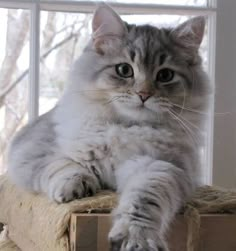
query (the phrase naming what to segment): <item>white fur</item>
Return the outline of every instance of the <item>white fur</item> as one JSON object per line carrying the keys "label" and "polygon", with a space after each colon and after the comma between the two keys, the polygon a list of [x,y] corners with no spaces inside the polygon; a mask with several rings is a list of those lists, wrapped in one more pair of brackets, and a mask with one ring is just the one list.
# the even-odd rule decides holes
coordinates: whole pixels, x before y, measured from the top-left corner
{"label": "white fur", "polygon": [[[9,175],[16,184],[35,192],[42,192],[59,203],[91,195],[104,188],[115,189],[120,195],[120,201],[113,213],[114,222],[109,237],[112,251],[168,251],[164,236],[170,222],[179,208],[196,188],[199,165],[198,153],[203,120],[200,113],[195,113],[194,109],[204,110],[206,102],[205,79],[198,56],[180,48],[171,55],[162,67],[172,67],[176,72],[172,84],[178,87],[174,96],[163,95],[164,91],[156,82],[157,72],[161,69],[157,62],[145,68],[142,52],[151,55],[150,48],[146,47],[147,42],[146,35],[149,34],[149,40],[154,41],[156,50],[160,50],[160,41],[156,41],[156,37],[160,36],[159,30],[153,30],[153,38],[149,27],[145,27],[147,34],[133,37],[117,14],[105,4],[96,11],[93,24],[94,35],[79,60],[75,63],[67,89],[55,108],[24,128],[12,142],[9,153]],[[117,77],[116,64],[127,63],[132,67],[135,76],[128,78]],[[194,22],[194,31],[201,37],[203,33],[204,23],[200,18],[200,22]],[[153,94],[144,103],[140,98],[139,91],[146,91]],[[130,55],[129,40],[134,40],[133,45],[137,52],[133,61]],[[189,78],[194,80],[191,86],[199,88],[192,89],[188,87]],[[174,38],[181,31],[169,33]],[[171,57],[181,59],[176,63]],[[149,67],[155,66],[151,74]],[[199,36],[196,43],[202,41]],[[189,60],[195,63],[190,66]],[[191,21],[183,26],[191,25]],[[129,36],[126,41],[124,36]],[[174,42],[172,47],[176,49]]]}

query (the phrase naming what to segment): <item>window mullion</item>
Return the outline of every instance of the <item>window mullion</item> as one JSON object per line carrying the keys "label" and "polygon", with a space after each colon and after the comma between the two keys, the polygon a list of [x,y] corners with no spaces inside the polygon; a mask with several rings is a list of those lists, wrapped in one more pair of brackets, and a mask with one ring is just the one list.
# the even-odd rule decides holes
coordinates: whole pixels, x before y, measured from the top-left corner
{"label": "window mullion", "polygon": [[[205,183],[210,185],[212,184],[213,170],[213,145],[214,123],[214,96],[213,94],[210,98],[209,103],[209,111],[210,115],[208,118],[208,131],[206,141],[206,164],[207,166],[205,170],[204,168]],[[213,88],[213,92],[214,94],[215,82],[215,63],[216,41],[216,12],[208,17],[208,48],[207,48],[209,64],[208,62],[208,73],[212,88]]]}
{"label": "window mullion", "polygon": [[207,5],[208,7],[217,8],[217,0],[208,0],[207,3]]}
{"label": "window mullion", "polygon": [[38,117],[39,109],[39,79],[40,57],[40,8],[39,3],[33,3],[31,6],[31,17],[30,38],[30,70],[29,91],[29,120],[33,120]]}

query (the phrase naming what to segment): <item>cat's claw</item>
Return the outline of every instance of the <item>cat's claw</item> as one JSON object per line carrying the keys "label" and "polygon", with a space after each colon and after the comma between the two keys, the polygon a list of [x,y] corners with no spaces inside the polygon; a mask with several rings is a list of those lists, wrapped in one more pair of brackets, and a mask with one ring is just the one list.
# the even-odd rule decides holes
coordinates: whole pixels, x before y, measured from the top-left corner
{"label": "cat's claw", "polygon": [[123,223],[121,218],[118,223],[115,223],[109,234],[110,250],[111,251],[168,251],[168,247],[167,249],[165,242],[160,238],[155,230],[142,227],[137,225],[133,225],[132,223],[123,221]]}

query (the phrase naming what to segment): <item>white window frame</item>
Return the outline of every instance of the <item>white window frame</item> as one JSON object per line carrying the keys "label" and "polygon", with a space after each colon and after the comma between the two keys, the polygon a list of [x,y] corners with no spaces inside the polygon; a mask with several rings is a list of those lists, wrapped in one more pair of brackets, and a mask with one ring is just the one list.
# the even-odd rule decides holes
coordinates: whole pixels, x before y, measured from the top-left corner
{"label": "white window frame", "polygon": [[[30,43],[30,52],[29,103],[29,120],[33,120],[37,118],[39,113],[39,88],[40,48],[40,10],[49,11],[72,12],[93,12],[98,2],[94,1],[62,0],[0,0],[0,8],[21,8],[30,10],[31,16]],[[216,47],[215,43],[216,39],[216,16],[218,9],[216,3],[217,0],[208,0],[207,6],[191,6],[169,5],[147,4],[143,4],[109,3],[121,14],[165,14],[188,15],[203,15],[208,17],[208,25],[209,29],[208,40],[208,51],[209,67],[208,72],[213,86],[215,86],[215,55]],[[214,119],[214,101],[213,101],[210,108],[211,118],[209,122],[210,127],[207,142],[207,159],[206,161],[207,165],[204,182],[208,184],[215,183],[213,179],[217,170],[218,166],[213,168],[213,163],[216,164],[213,160],[213,151]]]}

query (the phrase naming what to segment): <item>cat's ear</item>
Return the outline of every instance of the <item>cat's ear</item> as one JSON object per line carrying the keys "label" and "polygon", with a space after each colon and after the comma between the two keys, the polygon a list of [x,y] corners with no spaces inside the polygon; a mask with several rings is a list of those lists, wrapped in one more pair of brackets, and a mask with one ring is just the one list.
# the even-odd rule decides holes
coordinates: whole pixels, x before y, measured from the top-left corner
{"label": "cat's ear", "polygon": [[94,43],[95,43],[96,47],[100,44],[104,42],[105,40],[113,38],[118,38],[122,39],[127,33],[127,29],[124,23],[119,16],[112,8],[107,5],[103,3],[99,5],[99,6],[96,10],[93,17],[92,24],[92,30],[93,34],[92,35]]}
{"label": "cat's ear", "polygon": [[204,35],[205,25],[205,17],[201,16],[198,16],[186,21],[180,25],[171,32],[171,34],[176,41],[183,46],[187,48],[196,49],[198,49],[202,41]]}

